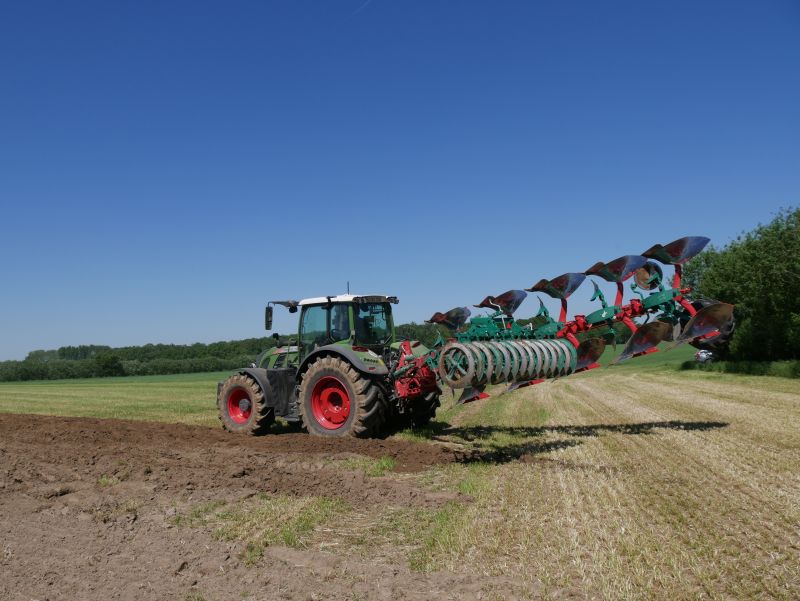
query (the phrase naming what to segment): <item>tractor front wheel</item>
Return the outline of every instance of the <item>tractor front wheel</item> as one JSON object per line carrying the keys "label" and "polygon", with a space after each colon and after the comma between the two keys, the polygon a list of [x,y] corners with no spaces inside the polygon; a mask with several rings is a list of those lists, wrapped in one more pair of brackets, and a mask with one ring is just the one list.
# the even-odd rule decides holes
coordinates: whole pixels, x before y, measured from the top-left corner
{"label": "tractor front wheel", "polygon": [[367,438],[378,434],[383,423],[385,411],[383,396],[378,386],[370,379],[357,371],[345,360],[335,357],[323,357],[310,365],[303,375],[300,385],[298,399],[298,409],[305,429],[311,434],[330,437],[354,436]]}
{"label": "tractor front wheel", "polygon": [[257,382],[249,376],[241,374],[236,374],[229,377],[222,385],[217,401],[219,417],[224,429],[233,432],[254,435],[264,434],[274,420],[274,411],[272,407],[267,407],[265,401],[265,394]]}

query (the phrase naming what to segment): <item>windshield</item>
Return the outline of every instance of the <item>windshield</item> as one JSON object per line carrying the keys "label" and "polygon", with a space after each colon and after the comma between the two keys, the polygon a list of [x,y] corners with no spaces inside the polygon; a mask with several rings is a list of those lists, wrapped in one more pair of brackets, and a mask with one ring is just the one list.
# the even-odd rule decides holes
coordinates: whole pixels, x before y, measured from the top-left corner
{"label": "windshield", "polygon": [[362,344],[369,345],[381,345],[387,343],[391,337],[391,311],[388,303],[364,303],[354,305],[355,315],[355,323],[356,341]]}

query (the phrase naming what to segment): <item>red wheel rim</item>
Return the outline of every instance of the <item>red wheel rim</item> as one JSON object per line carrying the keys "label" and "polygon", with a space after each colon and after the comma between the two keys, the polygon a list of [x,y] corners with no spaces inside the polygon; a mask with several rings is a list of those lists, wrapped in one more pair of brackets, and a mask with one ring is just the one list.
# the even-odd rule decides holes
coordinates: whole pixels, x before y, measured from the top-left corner
{"label": "red wheel rim", "polygon": [[350,399],[347,389],[337,378],[330,376],[325,376],[316,383],[312,391],[311,407],[314,418],[325,429],[334,430],[342,427],[349,417],[351,408]]}
{"label": "red wheel rim", "polygon": [[243,388],[236,388],[229,393],[227,400],[227,411],[232,421],[238,424],[243,424],[248,421],[252,413],[252,401],[247,390]]}

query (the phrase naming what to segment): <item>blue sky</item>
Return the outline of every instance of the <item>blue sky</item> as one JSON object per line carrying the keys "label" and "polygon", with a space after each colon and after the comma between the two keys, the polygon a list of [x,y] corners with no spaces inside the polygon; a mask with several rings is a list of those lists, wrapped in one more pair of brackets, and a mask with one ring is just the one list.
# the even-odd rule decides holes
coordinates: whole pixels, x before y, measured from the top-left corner
{"label": "blue sky", "polygon": [[[329,0],[316,2],[5,2],[0,13],[0,359],[23,358],[30,350],[86,343],[124,345],[152,342],[188,343],[261,336],[265,300],[340,293],[349,279],[354,292],[397,294],[396,321],[410,321],[563,273],[687,235],[707,235],[720,245],[800,200],[800,7],[796,2],[478,2]],[[574,309],[585,312],[591,286],[576,291]],[[291,332],[295,317],[276,312],[276,327]],[[517,315],[535,313],[536,301],[530,296]]]}

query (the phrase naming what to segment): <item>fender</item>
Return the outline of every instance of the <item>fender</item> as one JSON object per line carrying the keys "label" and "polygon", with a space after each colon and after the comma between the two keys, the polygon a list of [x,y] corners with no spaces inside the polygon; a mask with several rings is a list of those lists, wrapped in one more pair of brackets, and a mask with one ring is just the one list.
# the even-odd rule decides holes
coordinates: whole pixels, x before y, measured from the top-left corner
{"label": "fender", "polygon": [[[262,368],[241,368],[234,373],[250,376],[256,381],[264,394],[266,406],[273,407],[276,416],[283,417],[290,421],[298,420],[296,404],[295,373],[295,368],[280,368],[267,370]],[[222,386],[222,381],[218,385],[218,397]]]}
{"label": "fender", "polygon": [[321,356],[327,356],[336,355],[340,356],[352,364],[354,368],[363,373],[371,375],[382,376],[387,375],[389,372],[382,359],[378,362],[372,363],[365,362],[362,358],[363,353],[358,353],[348,346],[337,344],[330,344],[318,348],[311,353],[302,361],[297,372],[297,378],[299,379],[305,371],[310,363]]}

